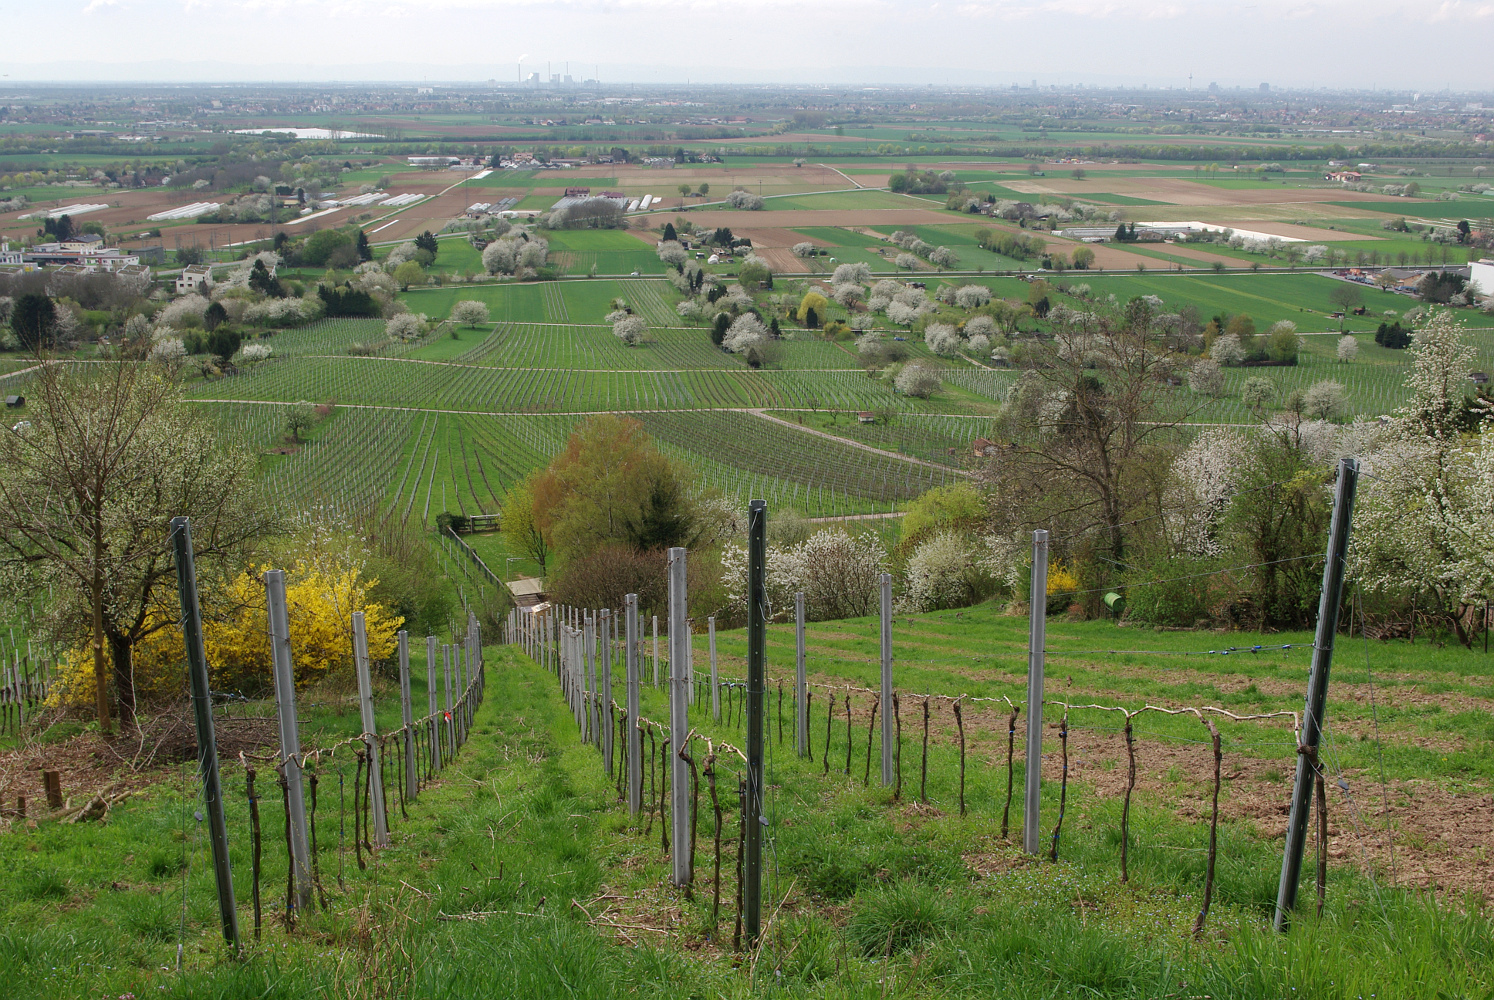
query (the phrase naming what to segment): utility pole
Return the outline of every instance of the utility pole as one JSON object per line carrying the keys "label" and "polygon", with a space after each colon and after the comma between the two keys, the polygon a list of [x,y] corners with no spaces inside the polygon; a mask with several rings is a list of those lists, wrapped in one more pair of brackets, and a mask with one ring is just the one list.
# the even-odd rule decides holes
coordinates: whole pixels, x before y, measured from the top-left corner
{"label": "utility pole", "polygon": [[1340,461],[1327,548],[1312,662],[1302,723],[1295,778],[1274,922],[1277,931],[1285,930],[1296,901],[1313,794],[1332,658],[1344,583],[1346,554],[1359,470],[1357,459],[1345,458]]}

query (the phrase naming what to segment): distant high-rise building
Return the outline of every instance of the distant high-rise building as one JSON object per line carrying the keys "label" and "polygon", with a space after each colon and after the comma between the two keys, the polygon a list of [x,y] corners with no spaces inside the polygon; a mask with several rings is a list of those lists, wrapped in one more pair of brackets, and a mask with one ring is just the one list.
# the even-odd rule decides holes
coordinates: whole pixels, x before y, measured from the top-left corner
{"label": "distant high-rise building", "polygon": [[1268,93],[1270,90],[1270,85],[1266,82],[1262,82],[1259,87],[1260,93]]}

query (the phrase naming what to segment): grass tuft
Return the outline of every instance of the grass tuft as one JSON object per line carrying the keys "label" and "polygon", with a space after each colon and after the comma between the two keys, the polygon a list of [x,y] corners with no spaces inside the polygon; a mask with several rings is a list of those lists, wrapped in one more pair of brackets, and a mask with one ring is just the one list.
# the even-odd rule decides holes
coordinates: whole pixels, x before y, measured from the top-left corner
{"label": "grass tuft", "polygon": [[868,957],[886,956],[920,948],[953,935],[965,914],[965,908],[945,893],[911,879],[906,879],[887,888],[872,889],[858,896],[848,930],[861,952]]}

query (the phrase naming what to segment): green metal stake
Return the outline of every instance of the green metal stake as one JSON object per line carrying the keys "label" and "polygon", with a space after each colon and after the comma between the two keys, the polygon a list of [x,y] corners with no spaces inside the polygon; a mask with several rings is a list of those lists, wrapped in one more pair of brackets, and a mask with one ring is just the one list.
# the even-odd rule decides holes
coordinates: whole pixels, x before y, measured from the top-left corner
{"label": "green metal stake", "polygon": [[229,855],[208,677],[197,588],[189,518],[180,515],[170,521],[182,615],[182,623],[199,752],[199,763],[220,912],[225,940],[237,951],[239,947],[239,935]]}
{"label": "green metal stake", "polygon": [[767,606],[765,582],[765,550],[766,500],[752,500],[749,509],[749,603],[746,708],[747,734],[747,770],[744,820],[745,832],[744,885],[744,930],[749,946],[755,945],[760,937],[761,914],[761,896],[763,757],[764,722],[763,701],[765,678],[765,629]]}

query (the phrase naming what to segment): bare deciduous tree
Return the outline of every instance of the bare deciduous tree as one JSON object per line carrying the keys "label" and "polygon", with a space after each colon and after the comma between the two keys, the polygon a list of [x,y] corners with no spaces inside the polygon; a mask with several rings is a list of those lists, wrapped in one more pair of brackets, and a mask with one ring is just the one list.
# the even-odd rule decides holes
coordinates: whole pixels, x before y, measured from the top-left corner
{"label": "bare deciduous tree", "polygon": [[103,366],[44,365],[33,384],[35,410],[29,430],[0,435],[0,552],[34,585],[51,583],[60,597],[51,612],[53,626],[65,641],[86,635],[93,654],[97,714],[102,731],[111,726],[104,644],[109,646],[120,718],[132,722],[135,706],[132,658],[135,643],[176,619],[166,585],[175,575],[168,535],[168,519],[179,514],[192,517],[195,554],[209,561],[234,556],[272,529],[272,518],[256,497],[253,456],[221,447],[211,423],[183,405],[178,384],[157,366],[117,361]]}
{"label": "bare deciduous tree", "polygon": [[1173,390],[1174,363],[1157,341],[1149,309],[1132,304],[1123,314],[1102,316],[1065,309],[1055,327],[1055,341],[1039,349],[1034,365],[1013,388],[995,429],[999,444],[984,476],[991,494],[999,533],[1027,527],[1045,527],[1069,534],[1097,531],[1110,558],[1125,559],[1127,522],[1140,513],[1157,514],[1168,457],[1159,440],[1204,402]]}

